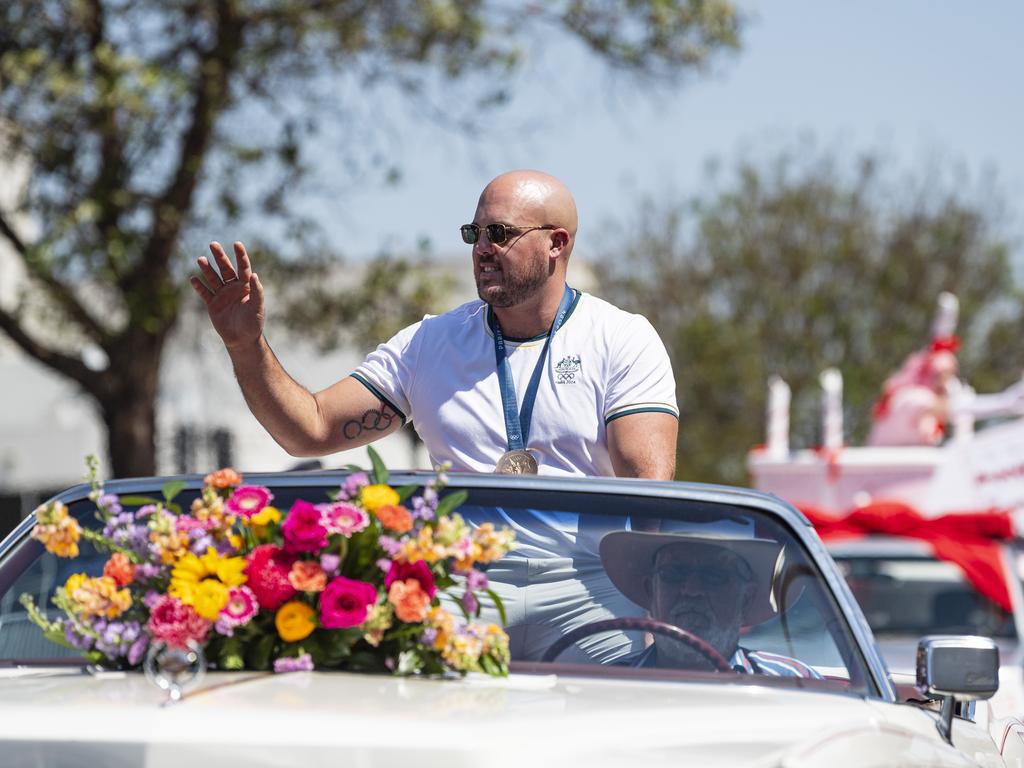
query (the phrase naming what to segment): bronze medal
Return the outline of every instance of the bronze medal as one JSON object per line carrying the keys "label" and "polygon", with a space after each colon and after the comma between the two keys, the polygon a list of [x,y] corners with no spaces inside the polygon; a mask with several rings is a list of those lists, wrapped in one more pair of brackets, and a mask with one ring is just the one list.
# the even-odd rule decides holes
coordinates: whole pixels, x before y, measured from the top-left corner
{"label": "bronze medal", "polygon": [[538,474],[538,463],[535,457],[527,450],[510,450],[503,454],[499,459],[494,471],[498,474],[513,474],[520,475],[527,474],[534,475]]}

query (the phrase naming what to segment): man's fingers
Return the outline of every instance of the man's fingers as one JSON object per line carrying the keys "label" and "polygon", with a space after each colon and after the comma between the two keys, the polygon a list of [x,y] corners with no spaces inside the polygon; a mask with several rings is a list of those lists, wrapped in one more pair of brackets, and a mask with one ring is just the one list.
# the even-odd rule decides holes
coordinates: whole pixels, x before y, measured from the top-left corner
{"label": "man's fingers", "polygon": [[211,242],[210,248],[219,269],[222,280],[226,283],[238,279],[238,276],[234,266],[221,245],[217,242]]}
{"label": "man's fingers", "polygon": [[204,302],[208,304],[213,297],[213,293],[198,277],[192,276],[190,279],[190,283],[195,291]]}
{"label": "man's fingers", "polygon": [[262,315],[264,306],[264,290],[257,274],[252,272],[250,280],[250,300],[255,301],[255,309],[257,314]]}
{"label": "man's fingers", "polygon": [[201,257],[196,261],[199,267],[210,288],[214,291],[222,286],[223,282],[217,271],[213,268],[205,257]]}
{"label": "man's fingers", "polygon": [[244,245],[240,242],[236,241],[233,245],[239,272],[238,279],[244,284],[249,282],[252,274],[251,263]]}

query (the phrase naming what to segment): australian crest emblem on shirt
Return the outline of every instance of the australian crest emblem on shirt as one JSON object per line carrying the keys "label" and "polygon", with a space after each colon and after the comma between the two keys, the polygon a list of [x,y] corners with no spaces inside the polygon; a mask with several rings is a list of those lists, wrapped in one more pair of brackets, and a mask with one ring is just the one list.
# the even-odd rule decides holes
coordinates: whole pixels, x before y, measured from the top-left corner
{"label": "australian crest emblem on shirt", "polygon": [[570,355],[561,359],[555,366],[556,384],[574,384],[581,369],[581,358],[577,355]]}

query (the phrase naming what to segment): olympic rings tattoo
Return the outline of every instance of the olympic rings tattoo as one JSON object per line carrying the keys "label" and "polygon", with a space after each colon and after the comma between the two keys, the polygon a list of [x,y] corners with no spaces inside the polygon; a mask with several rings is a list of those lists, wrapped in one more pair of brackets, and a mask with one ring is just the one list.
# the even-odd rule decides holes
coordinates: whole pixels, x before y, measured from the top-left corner
{"label": "olympic rings tattoo", "polygon": [[378,411],[372,409],[365,411],[361,419],[348,421],[343,427],[343,434],[348,439],[354,439],[358,437],[365,431],[385,431],[391,427],[396,414],[383,403]]}

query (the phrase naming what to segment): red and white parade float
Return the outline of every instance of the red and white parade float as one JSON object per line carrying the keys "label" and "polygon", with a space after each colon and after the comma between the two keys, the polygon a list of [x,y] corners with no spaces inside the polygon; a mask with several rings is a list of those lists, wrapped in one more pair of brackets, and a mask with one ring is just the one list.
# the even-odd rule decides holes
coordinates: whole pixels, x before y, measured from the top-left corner
{"label": "red and white parade float", "polygon": [[1024,710],[1020,638],[1024,637],[1024,593],[1021,588],[1022,558],[1019,534],[1024,524],[1024,380],[999,394],[979,394],[957,377],[957,298],[943,293],[928,346],[913,353],[885,383],[875,407],[867,445],[853,447],[844,443],[841,373],[833,368],[821,374],[823,438],[820,448],[792,451],[789,445],[789,387],[778,377],[769,382],[767,443],[752,450],[747,460],[753,486],[792,502],[810,519],[842,568],[894,672],[913,672],[914,646],[910,636],[951,632],[990,635],[1000,644],[1003,661],[1000,692],[991,705],[1002,714],[1020,715]]}

